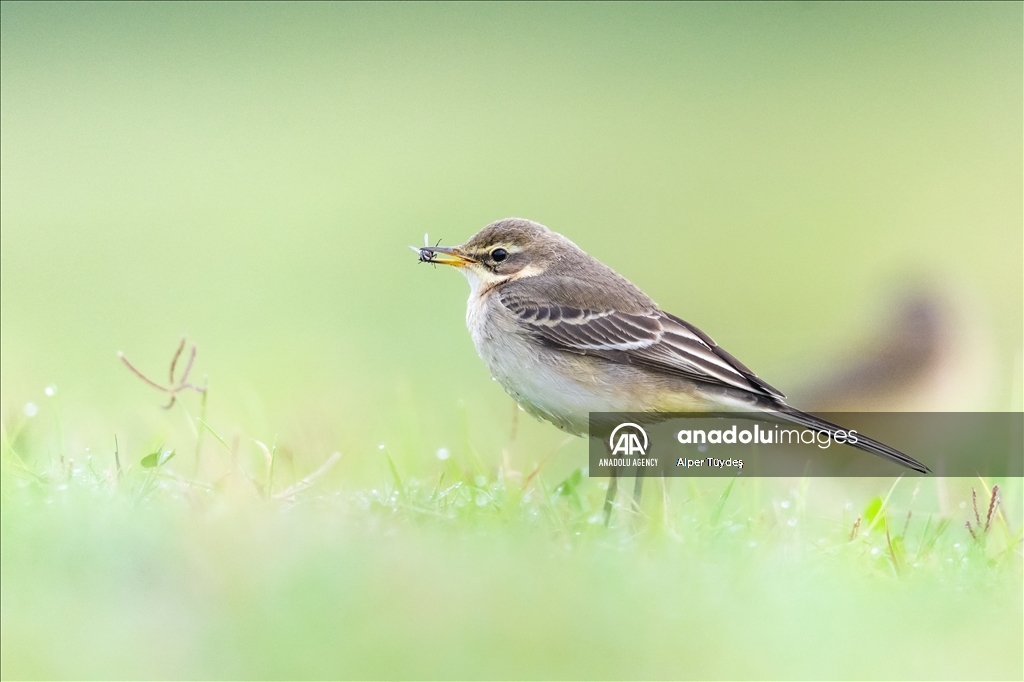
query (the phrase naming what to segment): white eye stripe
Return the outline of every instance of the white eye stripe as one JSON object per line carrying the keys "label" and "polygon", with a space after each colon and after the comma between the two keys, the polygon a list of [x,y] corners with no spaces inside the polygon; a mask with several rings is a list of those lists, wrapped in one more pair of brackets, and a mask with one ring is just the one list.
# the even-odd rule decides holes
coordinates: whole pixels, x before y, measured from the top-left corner
{"label": "white eye stripe", "polygon": [[544,269],[535,265],[528,265],[515,272],[510,279],[519,279],[543,274]]}

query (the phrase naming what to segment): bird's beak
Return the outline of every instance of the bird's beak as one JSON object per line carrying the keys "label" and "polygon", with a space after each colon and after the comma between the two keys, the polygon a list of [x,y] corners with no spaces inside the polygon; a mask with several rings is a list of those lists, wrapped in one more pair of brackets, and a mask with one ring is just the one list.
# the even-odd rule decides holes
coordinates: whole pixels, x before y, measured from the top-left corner
{"label": "bird's beak", "polygon": [[449,265],[457,267],[464,267],[478,262],[474,259],[469,257],[462,253],[458,247],[444,247],[436,246],[434,247],[409,247],[418,252],[420,262]]}

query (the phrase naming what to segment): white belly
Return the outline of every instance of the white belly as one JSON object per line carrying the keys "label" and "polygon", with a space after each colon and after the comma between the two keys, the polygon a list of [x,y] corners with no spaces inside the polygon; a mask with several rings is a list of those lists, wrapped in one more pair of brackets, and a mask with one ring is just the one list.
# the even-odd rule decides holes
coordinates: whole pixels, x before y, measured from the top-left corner
{"label": "white belly", "polygon": [[[648,411],[657,409],[652,400],[646,400],[627,389],[635,385],[626,374],[636,371],[626,366],[619,368],[586,356],[553,350],[532,341],[516,328],[514,317],[495,299],[481,301],[478,297],[471,296],[467,310],[467,324],[478,353],[490,370],[492,375],[525,410],[537,417],[549,421],[563,430],[579,435],[587,434],[590,412]],[[490,312],[487,306],[496,306]]]}

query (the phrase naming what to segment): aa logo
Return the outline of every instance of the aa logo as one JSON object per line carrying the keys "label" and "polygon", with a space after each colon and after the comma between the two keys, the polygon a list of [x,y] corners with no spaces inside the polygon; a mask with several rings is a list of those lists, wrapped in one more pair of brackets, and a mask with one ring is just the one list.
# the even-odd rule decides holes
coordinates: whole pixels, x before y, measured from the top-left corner
{"label": "aa logo", "polygon": [[639,456],[645,455],[648,447],[648,437],[644,429],[635,423],[622,423],[613,430],[609,439],[609,445],[612,455]]}

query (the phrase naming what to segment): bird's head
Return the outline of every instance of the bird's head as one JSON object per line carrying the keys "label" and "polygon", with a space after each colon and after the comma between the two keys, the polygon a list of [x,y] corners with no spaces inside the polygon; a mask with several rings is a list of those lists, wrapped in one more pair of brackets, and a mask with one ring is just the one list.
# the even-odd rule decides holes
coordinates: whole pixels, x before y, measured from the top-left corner
{"label": "bird's head", "polygon": [[569,240],[536,222],[517,218],[508,218],[488,225],[460,246],[411,247],[418,252],[421,262],[449,265],[457,268],[465,274],[474,290],[485,289],[516,279],[543,274],[556,264],[566,264],[586,255]]}

